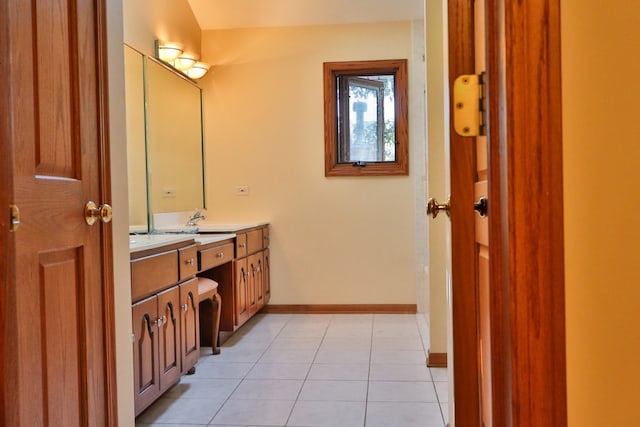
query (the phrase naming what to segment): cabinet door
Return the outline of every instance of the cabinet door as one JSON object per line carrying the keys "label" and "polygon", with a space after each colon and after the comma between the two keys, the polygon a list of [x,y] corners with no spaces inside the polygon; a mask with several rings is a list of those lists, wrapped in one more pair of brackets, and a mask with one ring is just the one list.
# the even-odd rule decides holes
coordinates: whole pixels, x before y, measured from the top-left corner
{"label": "cabinet door", "polygon": [[269,302],[271,293],[270,286],[270,253],[268,248],[264,252],[264,263],[262,273],[263,284],[264,290],[264,303],[266,304]]}
{"label": "cabinet door", "polygon": [[234,280],[235,313],[236,323],[236,327],[241,325],[250,317],[249,308],[248,283],[249,275],[247,269],[247,258],[234,261],[234,267],[235,271]]}
{"label": "cabinet door", "polygon": [[181,373],[180,336],[180,321],[179,310],[180,298],[178,286],[158,294],[158,332],[160,392],[165,391],[179,380]]}
{"label": "cabinet door", "polygon": [[132,312],[134,341],[133,345],[134,363],[134,400],[136,416],[160,395],[160,388],[158,364],[158,334],[156,326],[158,317],[156,296],[144,300],[132,306]]}
{"label": "cabinet door", "polygon": [[182,372],[187,372],[196,365],[199,355],[199,316],[198,283],[196,277],[179,285],[180,291],[181,313],[181,344]]}
{"label": "cabinet door", "polygon": [[263,252],[259,252],[259,253],[252,255],[248,258],[250,277],[250,282],[249,287],[253,297],[250,301],[250,312],[253,314],[259,310],[264,306],[263,270],[264,259]]}

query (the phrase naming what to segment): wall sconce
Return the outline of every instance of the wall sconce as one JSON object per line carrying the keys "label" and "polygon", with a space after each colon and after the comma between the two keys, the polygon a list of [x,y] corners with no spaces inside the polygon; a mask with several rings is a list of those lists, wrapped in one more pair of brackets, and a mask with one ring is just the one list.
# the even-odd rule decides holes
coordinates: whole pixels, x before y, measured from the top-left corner
{"label": "wall sconce", "polygon": [[168,42],[164,42],[157,40],[155,42],[156,57],[192,79],[196,80],[204,76],[210,68],[210,65],[199,61],[195,55],[188,53],[184,53],[184,47],[178,43]]}

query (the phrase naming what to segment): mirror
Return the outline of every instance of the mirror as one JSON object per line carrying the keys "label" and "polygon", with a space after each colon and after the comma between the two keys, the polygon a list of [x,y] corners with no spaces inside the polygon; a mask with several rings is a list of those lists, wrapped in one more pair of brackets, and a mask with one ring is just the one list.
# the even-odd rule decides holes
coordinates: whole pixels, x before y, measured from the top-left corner
{"label": "mirror", "polygon": [[325,129],[325,176],[380,175],[408,175],[407,74],[407,60],[380,60],[374,61],[331,62],[324,63]]}
{"label": "mirror", "polygon": [[124,54],[125,74],[125,91],[127,150],[128,186],[129,202],[129,225],[130,233],[143,233],[148,232],[147,187],[146,160],[144,94],[144,76],[143,55],[125,44]]}
{"label": "mirror", "polygon": [[152,218],[154,213],[184,211],[205,208],[202,109],[202,91],[195,83],[156,60],[145,56],[125,44],[125,74],[129,202],[130,233],[144,233],[153,229]]}
{"label": "mirror", "polygon": [[188,211],[205,208],[204,191],[202,114],[201,105],[202,97],[200,88],[187,78],[177,73],[155,59],[147,57],[146,61],[147,105],[147,163],[149,206],[151,214],[166,212]]}

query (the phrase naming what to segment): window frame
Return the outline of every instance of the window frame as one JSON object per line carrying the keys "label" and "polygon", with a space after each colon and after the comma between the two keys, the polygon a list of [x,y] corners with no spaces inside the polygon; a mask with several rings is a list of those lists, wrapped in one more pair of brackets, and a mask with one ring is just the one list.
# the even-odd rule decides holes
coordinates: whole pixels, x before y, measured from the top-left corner
{"label": "window frame", "polygon": [[[407,59],[394,59],[388,60],[325,62],[323,66],[324,95],[325,159],[325,176],[376,176],[405,175],[409,174],[408,162],[408,96]],[[337,80],[338,76],[362,76],[365,75],[394,75],[394,99],[395,115],[396,159],[392,162],[366,162],[338,163],[338,129],[340,125],[338,121],[338,93]]]}

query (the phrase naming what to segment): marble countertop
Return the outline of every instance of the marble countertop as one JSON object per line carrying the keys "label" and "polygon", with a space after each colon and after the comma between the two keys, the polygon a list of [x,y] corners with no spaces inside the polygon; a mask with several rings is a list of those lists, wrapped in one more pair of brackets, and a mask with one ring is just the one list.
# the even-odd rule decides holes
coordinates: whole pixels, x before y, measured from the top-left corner
{"label": "marble countertop", "polygon": [[204,245],[218,242],[236,237],[236,234],[207,234],[205,235],[198,235],[195,239],[196,242],[202,245]]}

